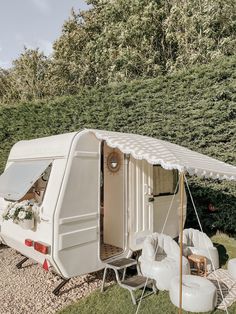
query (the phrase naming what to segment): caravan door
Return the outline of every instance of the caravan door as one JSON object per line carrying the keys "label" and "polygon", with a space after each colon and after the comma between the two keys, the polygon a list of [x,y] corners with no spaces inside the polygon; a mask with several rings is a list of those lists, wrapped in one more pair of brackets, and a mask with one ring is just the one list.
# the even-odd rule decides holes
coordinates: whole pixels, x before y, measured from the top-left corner
{"label": "caravan door", "polygon": [[131,156],[129,165],[129,218],[128,222],[129,230],[129,242],[131,250],[137,250],[141,249],[145,237],[153,232],[153,199],[152,195],[153,177],[153,166],[144,160],[136,160]]}

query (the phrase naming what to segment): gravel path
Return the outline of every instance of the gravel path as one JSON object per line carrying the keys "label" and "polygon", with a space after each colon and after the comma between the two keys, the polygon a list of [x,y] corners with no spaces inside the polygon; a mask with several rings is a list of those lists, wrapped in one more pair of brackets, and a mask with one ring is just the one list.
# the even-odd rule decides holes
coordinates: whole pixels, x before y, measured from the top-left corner
{"label": "gravel path", "polygon": [[102,278],[102,270],[91,275],[80,276],[72,278],[62,289],[58,298],[52,294],[52,290],[57,286],[61,279],[50,272],[46,272],[41,265],[37,265],[31,259],[24,264],[22,269],[17,269],[15,265],[22,259],[22,256],[14,250],[5,246],[0,246],[0,314],[41,314],[54,313],[68,305],[74,301],[77,301],[99,287],[100,287]]}

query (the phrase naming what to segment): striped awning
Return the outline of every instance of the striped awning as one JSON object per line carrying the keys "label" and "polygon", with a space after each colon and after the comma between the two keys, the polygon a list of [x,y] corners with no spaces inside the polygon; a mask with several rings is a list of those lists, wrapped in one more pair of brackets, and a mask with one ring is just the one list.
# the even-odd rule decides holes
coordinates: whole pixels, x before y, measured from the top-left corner
{"label": "striped awning", "polygon": [[115,132],[98,130],[86,130],[94,133],[97,138],[101,140],[105,140],[110,147],[120,149],[123,153],[132,155],[136,159],[145,160],[151,164],[159,164],[165,169],[169,170],[174,169],[187,173],[190,175],[195,175],[202,177],[223,180],[236,180],[236,167],[234,166],[196,152],[175,144],[165,141],[145,136],[133,134]]}

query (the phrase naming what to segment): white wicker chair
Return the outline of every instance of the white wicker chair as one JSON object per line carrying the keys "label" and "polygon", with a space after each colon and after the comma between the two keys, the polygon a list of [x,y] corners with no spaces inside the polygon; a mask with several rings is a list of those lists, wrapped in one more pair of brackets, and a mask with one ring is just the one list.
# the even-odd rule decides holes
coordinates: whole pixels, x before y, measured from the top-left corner
{"label": "white wicker chair", "polygon": [[[214,269],[218,269],[219,267],[219,257],[217,249],[214,247],[212,242],[208,236],[204,233],[200,231],[195,229],[189,228],[190,229],[185,229],[183,232],[183,239],[184,255],[187,256],[194,254],[205,256],[207,259],[207,267],[208,271],[212,271]],[[215,268],[213,268],[212,264],[213,263],[214,267]]]}
{"label": "white wicker chair", "polygon": [[[180,253],[178,244],[169,236],[164,234],[154,233],[145,239],[143,247],[142,254],[139,259],[140,267],[142,275],[155,280],[156,287],[160,290],[169,290],[171,279],[175,276],[179,275],[179,255]],[[184,256],[183,259],[183,274],[190,274],[190,269],[188,261]]]}

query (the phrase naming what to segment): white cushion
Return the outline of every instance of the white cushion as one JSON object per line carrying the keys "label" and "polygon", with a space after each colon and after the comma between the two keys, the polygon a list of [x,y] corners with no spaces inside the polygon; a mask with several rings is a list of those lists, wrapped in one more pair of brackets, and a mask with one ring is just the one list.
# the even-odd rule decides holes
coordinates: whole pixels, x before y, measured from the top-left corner
{"label": "white cushion", "polygon": [[[196,312],[203,312],[212,311],[216,307],[217,299],[217,290],[213,283],[208,280],[208,279],[201,277],[190,275],[184,275],[182,278],[182,307],[185,311]],[[179,307],[179,299],[180,281],[180,277],[176,276],[171,280],[169,293],[171,301],[175,306]]]}
{"label": "white cushion", "polygon": [[157,243],[156,243],[157,241],[152,237],[150,236],[146,238],[145,244],[143,248],[143,254],[145,255],[146,259],[151,260],[149,261],[155,260],[156,248]]}
{"label": "white cushion", "polygon": [[[179,258],[180,250],[178,244],[169,236],[163,234],[155,233],[146,238],[144,242],[142,253],[141,257],[139,259],[141,271],[144,276],[154,279],[156,282],[156,287],[160,290],[169,290],[170,282],[173,277],[179,274]],[[183,257],[183,273],[186,274],[190,273],[189,263],[185,257]],[[149,248],[151,244],[153,247]]]}
{"label": "white cushion", "polygon": [[190,228],[191,229],[185,229],[183,232],[183,245],[184,249],[183,251],[185,256],[190,256],[188,255],[195,254],[205,256],[207,259],[207,267],[208,271],[211,270],[218,269],[219,267],[219,255],[217,249],[214,247],[212,242],[210,238],[204,233],[198,230]]}
{"label": "white cushion", "polygon": [[183,232],[183,243],[189,246],[200,247],[198,248],[205,247],[213,247],[212,241],[210,239],[206,234],[196,229],[190,228],[189,229],[185,229]]}

